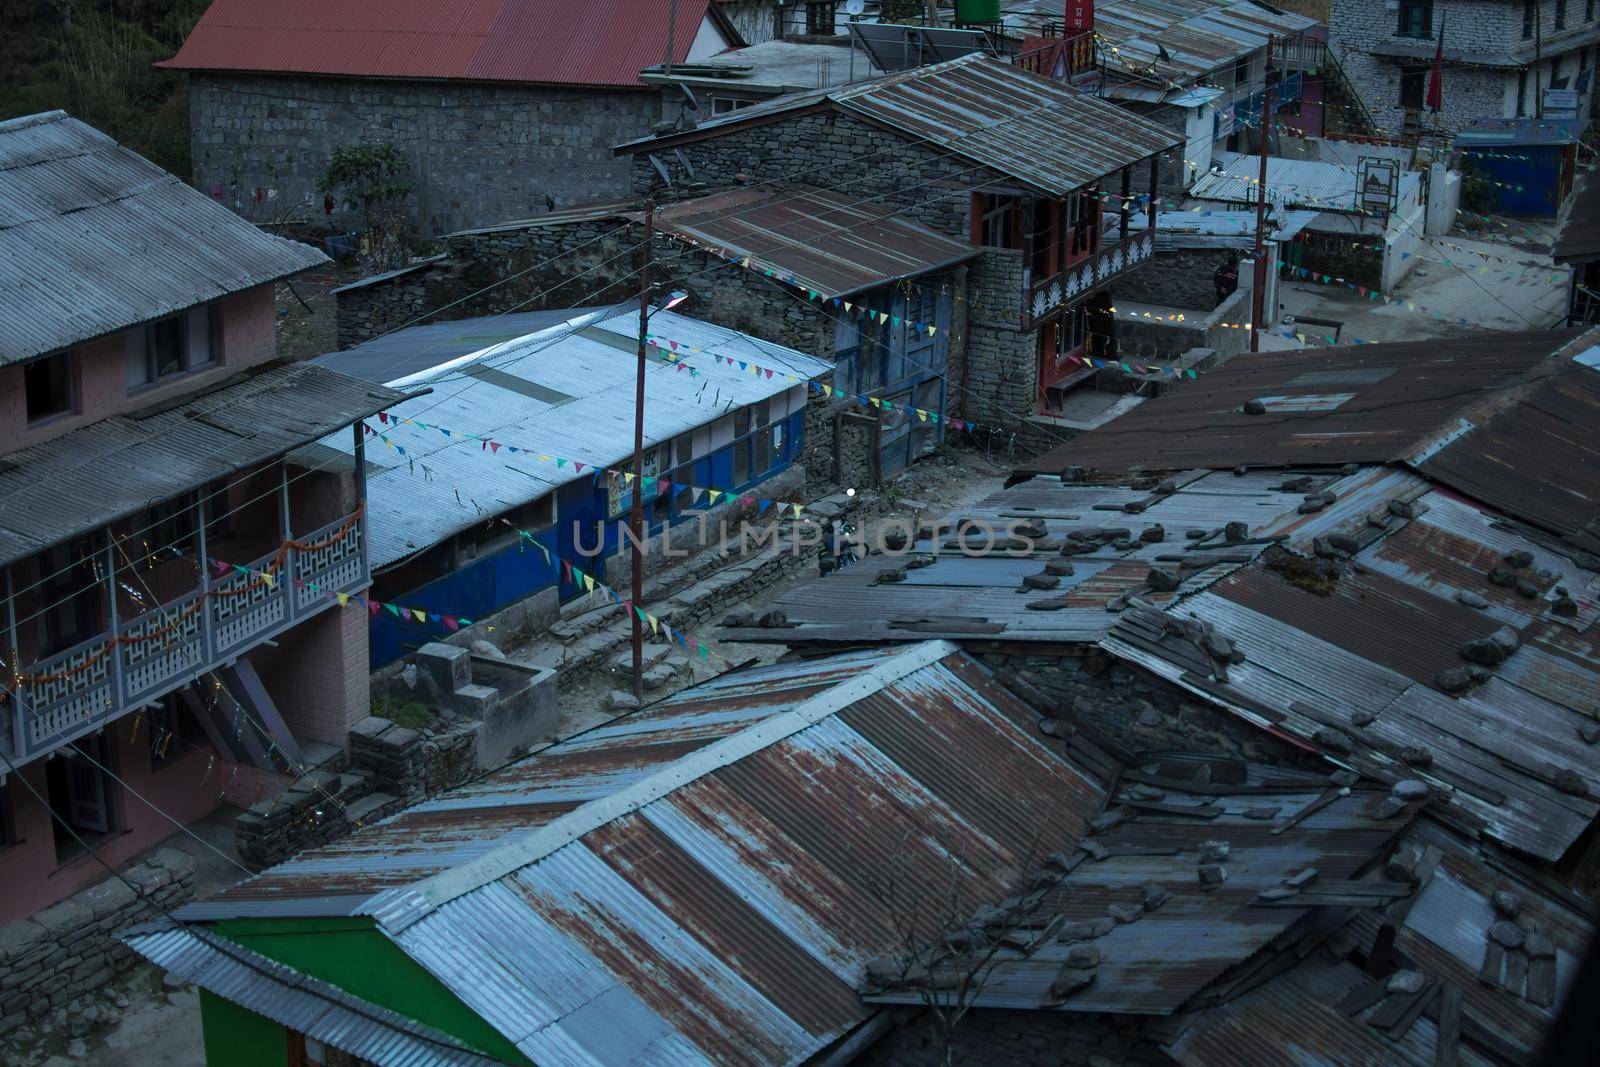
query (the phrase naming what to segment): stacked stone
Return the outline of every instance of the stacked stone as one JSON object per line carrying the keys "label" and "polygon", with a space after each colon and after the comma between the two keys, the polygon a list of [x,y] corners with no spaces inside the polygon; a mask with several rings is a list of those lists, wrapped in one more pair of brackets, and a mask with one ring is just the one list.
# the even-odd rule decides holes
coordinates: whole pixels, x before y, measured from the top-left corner
{"label": "stacked stone", "polygon": [[460,719],[419,729],[400,726],[385,718],[369,716],[354,726],[350,734],[352,763],[370,777],[375,787],[396,799],[396,806],[408,804],[466,780],[476,773],[476,721]]}
{"label": "stacked stone", "polygon": [[121,873],[121,877],[110,877],[71,896],[30,917],[0,926],[0,1035],[9,1034],[27,1021],[35,1020],[105,985],[136,962],[137,957],[113,937],[117,931],[151,919],[186,902],[194,893],[195,862],[189,855],[164,847]]}
{"label": "stacked stone", "polygon": [[235,825],[236,847],[243,861],[258,868],[279,863],[301,850],[325,844],[402,807],[399,797],[373,790],[371,776],[360,771],[342,772],[328,768],[300,777],[284,793],[255,804],[239,817]]}

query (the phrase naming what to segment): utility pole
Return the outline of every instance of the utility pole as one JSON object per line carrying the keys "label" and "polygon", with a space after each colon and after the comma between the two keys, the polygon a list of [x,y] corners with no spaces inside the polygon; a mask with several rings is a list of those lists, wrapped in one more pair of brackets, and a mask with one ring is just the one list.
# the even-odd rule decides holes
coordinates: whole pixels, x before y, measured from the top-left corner
{"label": "utility pole", "polygon": [[663,66],[665,75],[669,76],[672,74],[674,47],[675,25],[677,6],[677,0],[671,0],[669,7],[669,22],[666,40],[664,61]]}
{"label": "utility pole", "polygon": [[1250,342],[1250,352],[1258,352],[1265,308],[1266,267],[1265,254],[1265,231],[1268,166],[1268,144],[1273,112],[1272,56],[1276,38],[1268,36],[1264,77],[1264,93],[1259,135],[1259,174],[1253,279]]}
{"label": "utility pole", "polygon": [[643,504],[643,439],[648,318],[650,308],[654,202],[647,198],[644,204],[644,237],[642,256],[636,379],[633,469],[633,491],[630,510],[631,554],[632,643],[633,693],[636,701],[643,703],[643,622],[640,616],[642,593],[643,554],[642,548]]}

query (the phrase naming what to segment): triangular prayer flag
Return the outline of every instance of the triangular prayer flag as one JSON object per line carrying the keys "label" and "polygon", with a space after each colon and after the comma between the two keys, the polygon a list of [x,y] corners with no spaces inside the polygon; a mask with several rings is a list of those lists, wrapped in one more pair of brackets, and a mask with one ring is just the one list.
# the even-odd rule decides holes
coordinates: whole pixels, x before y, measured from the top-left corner
{"label": "triangular prayer flag", "polygon": [[659,623],[657,618],[652,615],[646,615],[650,624],[653,633],[658,632]]}
{"label": "triangular prayer flag", "polygon": [[347,606],[350,598],[350,594],[342,592],[336,594],[337,603],[342,607]]}
{"label": "triangular prayer flag", "polygon": [[454,631],[458,629],[458,622],[456,618],[452,616],[446,615],[443,618],[443,624],[447,630]]}
{"label": "triangular prayer flag", "polygon": [[709,657],[709,650],[705,645],[701,644],[696,647],[698,647],[699,655],[702,661],[707,661]]}
{"label": "triangular prayer flag", "polygon": [[391,603],[383,606],[395,617],[400,617],[401,613],[399,607]]}
{"label": "triangular prayer flag", "polygon": [[371,600],[368,603],[368,608],[372,616],[376,617],[380,612],[382,606],[379,601]]}

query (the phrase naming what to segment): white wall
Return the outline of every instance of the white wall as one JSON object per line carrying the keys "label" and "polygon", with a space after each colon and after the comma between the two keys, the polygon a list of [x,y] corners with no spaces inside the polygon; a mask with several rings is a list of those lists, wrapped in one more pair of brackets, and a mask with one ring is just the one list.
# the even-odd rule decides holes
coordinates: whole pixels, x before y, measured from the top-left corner
{"label": "white wall", "polygon": [[1429,174],[1425,232],[1429,235],[1443,235],[1449,232],[1458,211],[1461,191],[1461,179],[1459,174],[1449,170],[1444,165],[1436,163],[1431,166]]}

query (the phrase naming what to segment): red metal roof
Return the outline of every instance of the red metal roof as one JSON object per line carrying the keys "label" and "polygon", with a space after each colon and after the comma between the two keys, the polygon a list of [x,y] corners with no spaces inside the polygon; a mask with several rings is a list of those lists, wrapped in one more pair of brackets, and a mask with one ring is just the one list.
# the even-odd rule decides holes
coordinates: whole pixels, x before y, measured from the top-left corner
{"label": "red metal roof", "polygon": [[[214,0],[176,55],[158,66],[179,70],[248,71],[398,78],[447,79],[626,87],[639,86],[638,72],[663,60],[673,0],[605,0],[561,6],[527,0],[455,0],[448,4],[417,0]],[[735,44],[738,38],[709,0],[684,0],[677,4],[673,40],[674,63],[685,61],[700,26],[709,12]]]}

